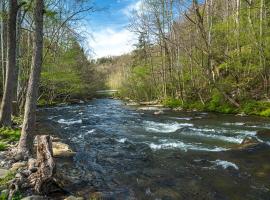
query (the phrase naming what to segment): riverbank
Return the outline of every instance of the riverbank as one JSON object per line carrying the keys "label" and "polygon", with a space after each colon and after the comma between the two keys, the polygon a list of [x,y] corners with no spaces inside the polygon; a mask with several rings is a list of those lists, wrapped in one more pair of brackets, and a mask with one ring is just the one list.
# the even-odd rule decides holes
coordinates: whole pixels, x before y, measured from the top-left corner
{"label": "riverbank", "polygon": [[251,116],[270,117],[270,101],[248,101],[244,103],[239,107],[235,107],[229,104],[225,103],[221,105],[218,101],[211,100],[213,101],[206,103],[198,102],[194,102],[184,103],[179,100],[170,98],[167,99],[162,101],[157,100],[145,102],[143,101],[138,101],[132,100],[128,98],[123,98],[127,105],[134,106],[147,106],[162,107],[171,109],[173,111],[184,111],[189,112],[193,111],[208,112],[212,112],[226,114],[233,114],[241,116]]}
{"label": "riverbank", "polygon": [[[80,176],[82,176],[84,172],[77,168],[75,165],[73,158],[76,153],[71,148],[66,142],[65,144],[64,138],[60,138],[58,134],[54,130],[50,124],[44,123],[42,122],[37,124],[38,133],[44,133],[51,136],[52,140],[53,159],[56,164],[55,171],[53,178],[55,184],[51,185],[49,193],[42,195],[38,195],[32,191],[30,187],[27,187],[23,189],[18,188],[12,199],[37,200],[60,199],[73,200],[80,200],[84,198],[74,197],[74,193],[76,193],[77,183],[80,182]],[[29,159],[28,161],[23,161],[18,158],[14,155],[14,151],[17,147],[20,134],[20,131],[17,127],[16,131],[12,129],[0,129],[0,141],[3,141],[3,136],[5,136],[4,140],[6,141],[5,148],[0,150],[0,199],[7,200],[11,189],[10,184],[18,179],[23,176],[28,176],[35,172],[30,166],[32,165],[33,159]],[[10,138],[8,139],[16,137],[16,139],[8,140],[7,134]],[[35,149],[37,144],[34,142]]]}

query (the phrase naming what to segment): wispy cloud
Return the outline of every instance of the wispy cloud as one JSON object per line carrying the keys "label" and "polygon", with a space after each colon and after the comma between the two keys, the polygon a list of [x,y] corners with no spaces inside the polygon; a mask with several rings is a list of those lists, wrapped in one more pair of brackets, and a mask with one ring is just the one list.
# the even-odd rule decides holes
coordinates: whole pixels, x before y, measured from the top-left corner
{"label": "wispy cloud", "polygon": [[139,0],[135,2],[130,4],[126,7],[122,9],[123,14],[129,17],[132,13],[132,12],[137,11],[139,11],[142,5],[142,0]]}
{"label": "wispy cloud", "polygon": [[134,34],[126,29],[115,30],[111,28],[108,28],[98,31],[93,34],[93,38],[89,37],[88,41],[90,46],[92,47],[95,53],[93,58],[98,58],[106,56],[115,56],[130,52],[134,49],[133,44],[135,44],[136,38]]}

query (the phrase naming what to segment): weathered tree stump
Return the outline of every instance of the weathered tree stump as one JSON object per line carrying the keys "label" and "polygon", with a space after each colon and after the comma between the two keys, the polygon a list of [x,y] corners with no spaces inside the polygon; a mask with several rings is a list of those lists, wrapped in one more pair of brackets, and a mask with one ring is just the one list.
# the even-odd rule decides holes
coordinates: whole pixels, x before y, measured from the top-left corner
{"label": "weathered tree stump", "polygon": [[51,137],[46,135],[41,135],[43,136],[37,136],[37,153],[36,166],[37,170],[36,172],[31,174],[28,178],[30,184],[37,193],[47,193],[49,190],[50,186],[53,182],[53,176],[55,172],[55,163],[53,159],[52,142]]}

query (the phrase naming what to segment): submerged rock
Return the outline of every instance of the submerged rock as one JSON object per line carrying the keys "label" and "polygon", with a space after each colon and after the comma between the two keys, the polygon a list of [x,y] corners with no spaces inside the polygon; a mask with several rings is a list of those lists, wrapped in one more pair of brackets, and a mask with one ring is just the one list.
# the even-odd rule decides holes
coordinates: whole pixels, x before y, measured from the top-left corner
{"label": "submerged rock", "polygon": [[159,115],[164,114],[164,111],[160,110],[155,112],[154,111],[154,115]]}
{"label": "submerged rock", "polygon": [[260,137],[266,138],[270,138],[270,129],[263,129],[265,130],[261,130],[257,131],[256,135]]}
{"label": "submerged rock", "polygon": [[242,149],[243,149],[254,146],[260,143],[256,138],[251,137],[247,137],[241,142],[243,143],[241,143],[239,148]]}

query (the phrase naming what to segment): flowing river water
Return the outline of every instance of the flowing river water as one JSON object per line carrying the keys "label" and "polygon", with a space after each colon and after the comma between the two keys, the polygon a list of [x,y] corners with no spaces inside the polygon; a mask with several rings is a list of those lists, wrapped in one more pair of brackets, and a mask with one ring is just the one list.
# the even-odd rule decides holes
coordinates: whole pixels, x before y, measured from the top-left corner
{"label": "flowing river water", "polygon": [[[238,200],[257,199],[270,199],[270,138],[261,138],[256,135],[257,131],[270,129],[269,119],[254,117],[239,117],[232,115],[196,112],[176,112],[166,111],[161,115],[153,115],[153,111],[140,110],[136,107],[125,106],[121,100],[100,99],[84,104],[40,109],[40,118],[53,126],[65,140],[76,152],[74,159],[75,166],[82,171],[88,171],[92,177],[84,176],[80,177],[83,188],[91,188],[91,191],[97,191],[101,193],[104,199],[115,199],[119,200],[132,199],[176,200],[187,199],[233,199]],[[247,136],[259,141],[258,145],[247,148],[240,148],[242,142]]]}

